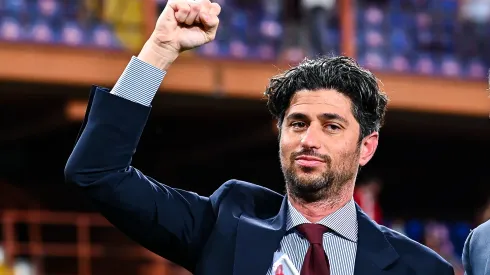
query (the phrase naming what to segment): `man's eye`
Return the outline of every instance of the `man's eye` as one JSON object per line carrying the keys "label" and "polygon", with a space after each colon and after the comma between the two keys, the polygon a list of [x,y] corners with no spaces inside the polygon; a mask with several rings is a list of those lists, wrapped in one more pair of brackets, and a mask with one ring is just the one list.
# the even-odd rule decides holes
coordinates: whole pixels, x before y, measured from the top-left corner
{"label": "man's eye", "polygon": [[303,122],[295,122],[291,123],[291,126],[294,128],[302,128],[306,126],[307,125]]}
{"label": "man's eye", "polygon": [[337,131],[341,129],[341,127],[335,124],[329,124],[328,126],[327,124],[327,129],[333,131]]}

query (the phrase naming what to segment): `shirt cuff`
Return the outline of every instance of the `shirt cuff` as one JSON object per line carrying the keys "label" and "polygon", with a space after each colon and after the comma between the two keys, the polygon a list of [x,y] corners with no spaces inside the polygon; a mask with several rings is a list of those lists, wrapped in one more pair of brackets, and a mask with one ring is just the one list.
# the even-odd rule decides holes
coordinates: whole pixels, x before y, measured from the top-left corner
{"label": "shirt cuff", "polygon": [[166,72],[159,69],[133,56],[131,60],[111,91],[111,93],[126,99],[146,106],[150,106],[152,101],[162,82]]}

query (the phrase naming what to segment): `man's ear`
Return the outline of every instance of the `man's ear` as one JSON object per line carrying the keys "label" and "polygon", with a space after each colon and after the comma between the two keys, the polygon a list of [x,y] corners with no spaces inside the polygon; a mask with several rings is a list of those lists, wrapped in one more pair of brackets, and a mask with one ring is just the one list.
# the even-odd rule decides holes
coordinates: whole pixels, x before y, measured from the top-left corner
{"label": "man's ear", "polygon": [[370,160],[373,157],[378,145],[379,136],[379,132],[374,132],[369,135],[363,138],[361,142],[360,147],[359,165],[362,166],[366,165]]}

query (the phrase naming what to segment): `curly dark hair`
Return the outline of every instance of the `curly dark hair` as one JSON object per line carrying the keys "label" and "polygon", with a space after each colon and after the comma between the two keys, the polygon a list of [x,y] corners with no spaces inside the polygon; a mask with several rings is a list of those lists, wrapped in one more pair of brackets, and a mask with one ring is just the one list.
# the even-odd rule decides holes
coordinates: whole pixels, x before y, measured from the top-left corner
{"label": "curly dark hair", "polygon": [[380,90],[376,77],[369,71],[361,67],[354,59],[343,56],[337,57],[322,57],[315,59],[306,59],[297,66],[290,69],[279,75],[272,77],[265,92],[267,100],[267,106],[270,112],[278,121],[278,128],[282,123],[284,118],[285,112],[289,106],[292,97],[297,91],[306,90],[313,91],[321,89],[333,89],[349,97],[352,103],[352,114],[360,125],[360,140],[375,131],[379,131],[383,124],[388,99],[385,93]]}

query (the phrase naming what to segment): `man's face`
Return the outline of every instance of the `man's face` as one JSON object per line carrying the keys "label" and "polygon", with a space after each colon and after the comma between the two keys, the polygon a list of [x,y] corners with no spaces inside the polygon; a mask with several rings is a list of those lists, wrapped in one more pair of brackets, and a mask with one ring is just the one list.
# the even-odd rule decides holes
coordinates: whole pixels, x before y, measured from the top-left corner
{"label": "man's face", "polygon": [[359,165],[365,165],[373,155],[377,145],[378,134],[374,133],[364,138],[359,144],[360,126],[352,114],[351,102],[349,98],[333,90],[319,90],[317,91],[299,91],[292,97],[290,105],[285,113],[284,120],[281,126],[280,149],[280,160],[288,191],[292,195],[307,202],[314,202],[339,195],[346,185],[354,182]]}

